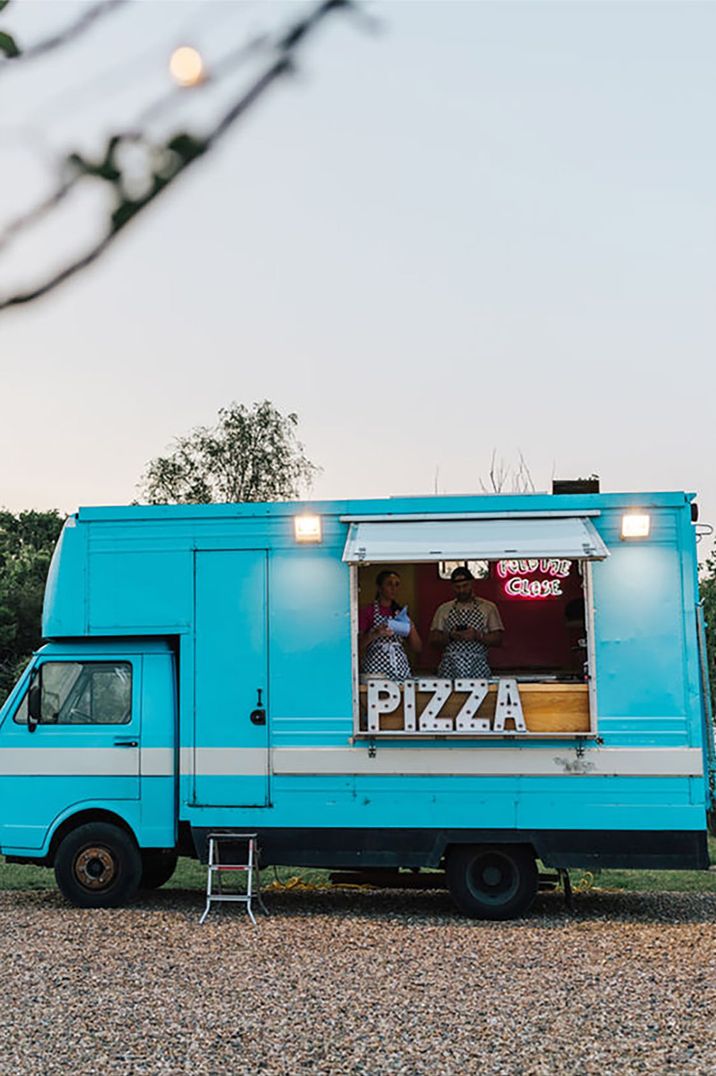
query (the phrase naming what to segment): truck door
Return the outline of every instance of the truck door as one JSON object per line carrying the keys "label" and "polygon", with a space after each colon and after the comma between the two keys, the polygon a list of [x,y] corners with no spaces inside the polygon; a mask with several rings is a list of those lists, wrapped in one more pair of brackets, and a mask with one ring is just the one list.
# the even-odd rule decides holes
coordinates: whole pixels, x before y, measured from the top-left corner
{"label": "truck door", "polygon": [[15,710],[7,714],[0,731],[0,768],[2,788],[2,847],[41,849],[51,825],[68,808],[140,799],[140,730],[141,658],[79,658],[64,657],[41,659],[33,676],[41,693],[41,720],[35,725],[28,717],[28,696],[26,691]]}
{"label": "truck door", "polygon": [[268,804],[267,645],[267,554],[265,550],[199,551],[195,554],[195,742],[194,750],[195,804],[207,806],[263,806]]}

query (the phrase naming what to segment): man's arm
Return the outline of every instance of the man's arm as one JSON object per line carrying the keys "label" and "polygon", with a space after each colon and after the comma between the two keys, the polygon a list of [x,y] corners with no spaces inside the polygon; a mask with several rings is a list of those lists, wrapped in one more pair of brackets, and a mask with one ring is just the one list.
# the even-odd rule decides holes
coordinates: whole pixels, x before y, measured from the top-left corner
{"label": "man's arm", "polygon": [[497,647],[501,646],[504,635],[504,627],[498,607],[493,603],[489,603],[486,626],[486,630],[484,634],[483,644],[489,648]]}

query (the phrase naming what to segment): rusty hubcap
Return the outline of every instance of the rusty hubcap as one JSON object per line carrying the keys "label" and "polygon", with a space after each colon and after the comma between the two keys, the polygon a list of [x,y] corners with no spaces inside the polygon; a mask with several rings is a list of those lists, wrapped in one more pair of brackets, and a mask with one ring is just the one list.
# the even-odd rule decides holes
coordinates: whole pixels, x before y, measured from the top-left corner
{"label": "rusty hubcap", "polygon": [[107,888],[114,881],[117,871],[117,863],[107,848],[99,846],[94,846],[83,849],[76,858],[74,868],[75,875],[79,883],[87,889],[96,890]]}

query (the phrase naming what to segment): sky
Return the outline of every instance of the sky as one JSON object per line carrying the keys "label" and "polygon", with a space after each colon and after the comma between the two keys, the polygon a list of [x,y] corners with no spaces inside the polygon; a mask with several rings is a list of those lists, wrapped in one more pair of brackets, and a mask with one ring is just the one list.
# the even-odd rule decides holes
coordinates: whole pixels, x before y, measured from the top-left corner
{"label": "sky", "polygon": [[[284,412],[298,412],[305,454],[322,469],[311,492],[317,499],[481,490],[493,452],[513,468],[522,453],[537,488],[548,489],[553,477],[600,475],[603,490],[694,489],[704,522],[716,523],[716,476],[713,465],[716,191],[716,4],[691,2],[470,2],[391,0],[364,5],[376,24],[337,13],[305,44],[296,73],[264,96],[240,125],[122,234],[103,260],[47,298],[0,314],[0,504],[12,510],[129,503],[148,460],[166,451],[173,437],[215,420],[219,407],[268,399]],[[72,149],[95,153],[114,130],[133,128],[148,105],[171,90],[166,61],[176,44],[194,44],[210,69],[262,31],[275,31],[307,8],[296,2],[139,1],[117,10],[80,39],[47,57],[0,71],[0,229],[53,186],[57,159]],[[38,280],[98,235],[107,211],[106,195],[89,184],[62,211],[0,252],[0,297]],[[201,131],[270,59],[255,49],[217,82],[172,96],[148,128],[158,136],[185,129]],[[27,2],[5,8],[0,24],[27,45],[77,16],[82,4]]]}

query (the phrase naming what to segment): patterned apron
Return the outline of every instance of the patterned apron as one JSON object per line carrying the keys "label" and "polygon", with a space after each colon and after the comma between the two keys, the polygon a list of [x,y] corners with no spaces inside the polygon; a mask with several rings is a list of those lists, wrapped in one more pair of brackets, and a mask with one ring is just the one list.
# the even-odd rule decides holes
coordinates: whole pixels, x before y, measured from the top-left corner
{"label": "patterned apron", "polygon": [[[474,641],[453,640],[449,642],[444,651],[438,670],[438,675],[445,679],[468,678],[479,679],[490,678],[492,674],[487,658],[488,650],[484,644]],[[486,632],[486,622],[484,616],[476,602],[455,603],[448,615],[444,630],[449,632],[461,626],[473,628],[480,632]]]}
{"label": "patterned apron", "polygon": [[[377,638],[369,643],[363,656],[362,671],[363,675],[399,681],[403,681],[411,678],[411,670],[401,637],[395,636]],[[374,614],[373,627],[388,624],[389,617],[382,615],[377,600],[374,604]]]}

